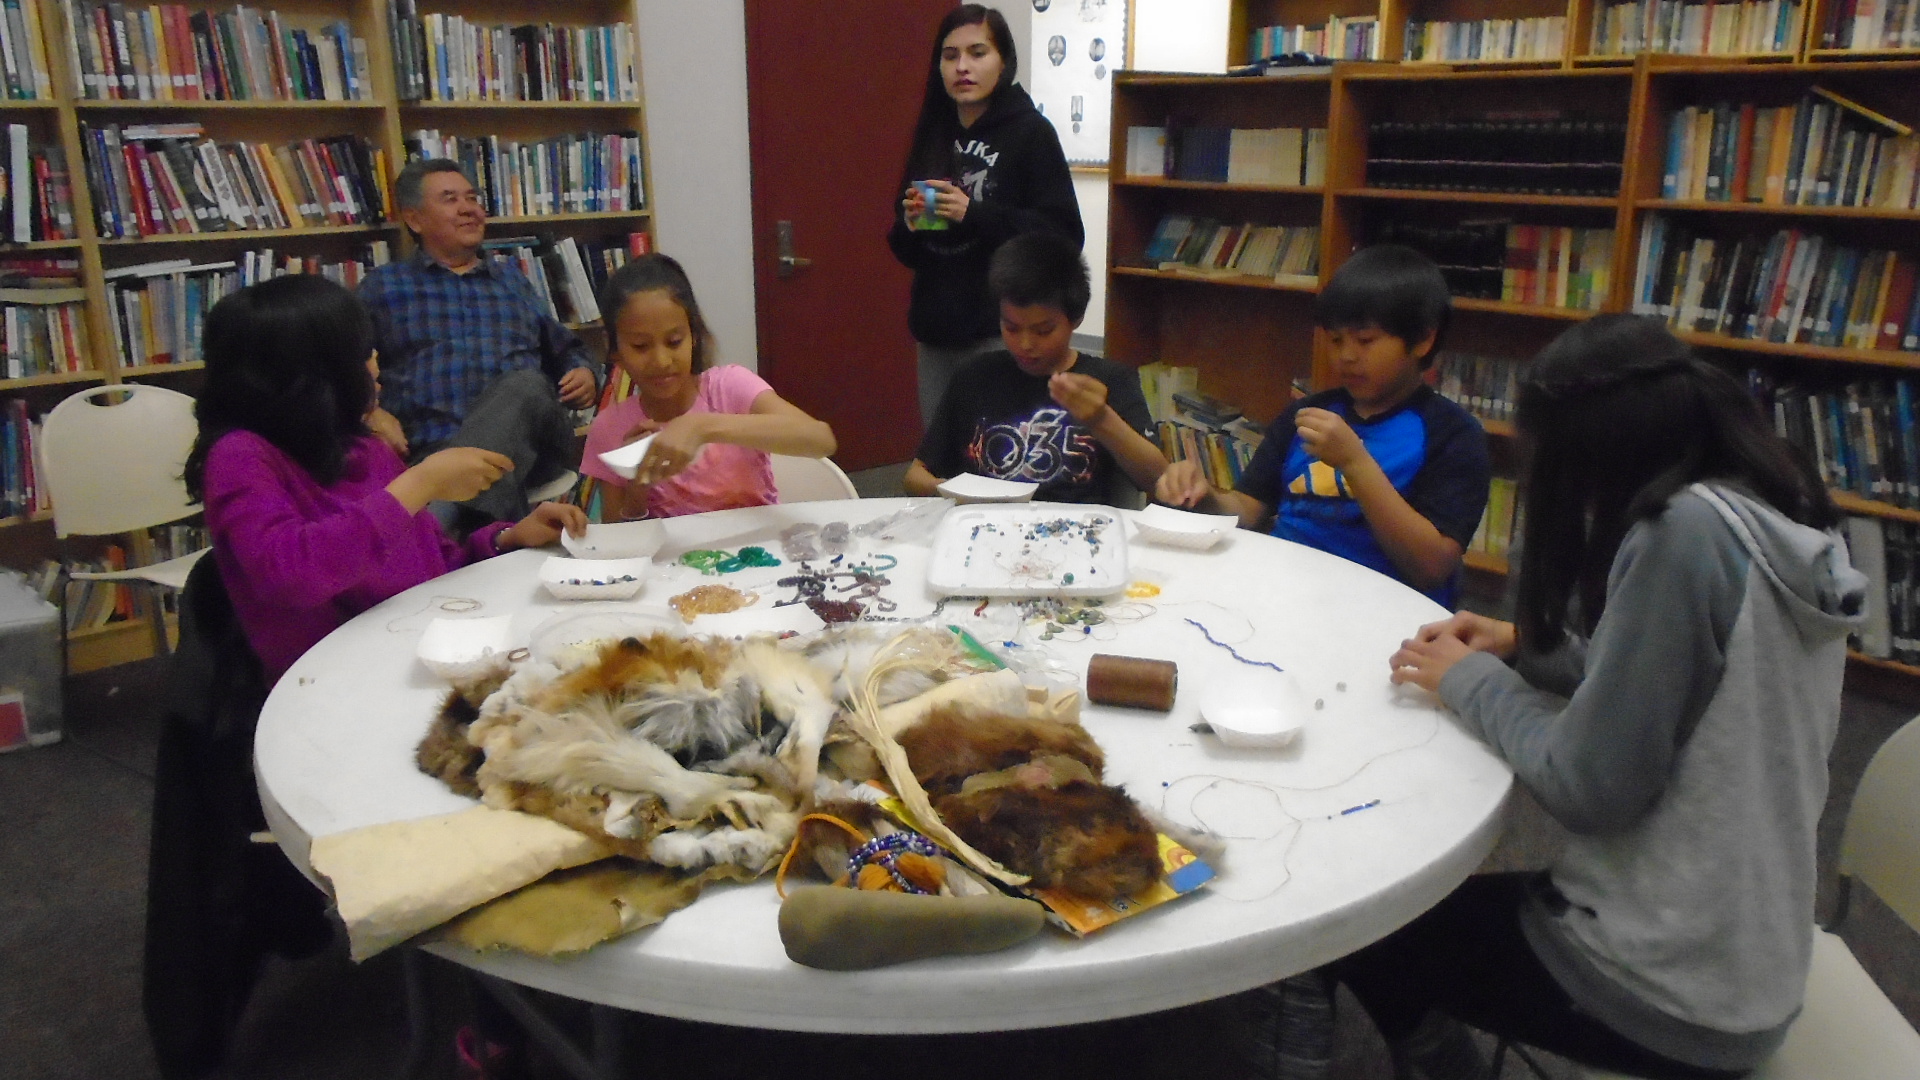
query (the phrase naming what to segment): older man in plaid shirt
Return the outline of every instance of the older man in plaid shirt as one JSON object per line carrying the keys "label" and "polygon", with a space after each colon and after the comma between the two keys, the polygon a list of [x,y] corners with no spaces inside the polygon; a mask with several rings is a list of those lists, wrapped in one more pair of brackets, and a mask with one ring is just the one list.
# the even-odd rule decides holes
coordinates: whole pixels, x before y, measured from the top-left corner
{"label": "older man in plaid shirt", "polygon": [[492,520],[516,520],[528,511],[527,493],[573,465],[576,442],[568,409],[591,405],[598,389],[595,371],[580,339],[546,312],[530,284],[514,269],[481,256],[486,217],[473,186],[458,164],[445,158],[411,162],[398,176],[395,193],[401,219],[417,237],[421,248],[413,257],[378,268],[361,284],[360,295],[372,314],[381,373],[383,407],[369,420],[377,433],[409,461],[450,446],[478,446],[511,457],[515,469],[494,486],[465,504],[434,504],[432,510],[449,529],[464,532]]}

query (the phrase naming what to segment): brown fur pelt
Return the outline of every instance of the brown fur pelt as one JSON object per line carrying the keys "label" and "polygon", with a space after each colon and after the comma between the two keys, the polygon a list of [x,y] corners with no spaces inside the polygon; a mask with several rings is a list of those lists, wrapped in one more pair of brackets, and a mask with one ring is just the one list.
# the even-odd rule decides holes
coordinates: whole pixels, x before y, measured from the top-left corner
{"label": "brown fur pelt", "polygon": [[480,714],[480,705],[505,682],[506,669],[476,681],[456,683],[447,695],[416,752],[416,765],[422,772],[442,780],[457,794],[477,798],[482,794],[475,776],[484,756],[468,737],[468,731]]}
{"label": "brown fur pelt", "polygon": [[1056,754],[1082,761],[1096,778],[1102,774],[1105,756],[1089,734],[1079,725],[975,710],[953,705],[937,708],[898,735],[897,740],[907,756],[916,778],[932,800],[957,791],[968,776],[1001,771],[1043,754]]}
{"label": "brown fur pelt", "polygon": [[1155,832],[1123,789],[1117,787],[1075,780],[1055,787],[1002,786],[974,792],[936,797],[933,803],[944,822],[971,845],[1010,868],[1031,876],[1034,888],[1059,887],[1075,895],[1099,899],[1132,896],[1149,886],[1161,875]]}
{"label": "brown fur pelt", "polygon": [[[1105,758],[1089,733],[1077,724],[943,706],[898,735],[913,772],[945,824],[970,845],[1012,870],[1031,877],[1034,888],[1056,887],[1093,899],[1132,896],[1161,875],[1155,829],[1121,788],[1100,784]],[[1045,762],[1061,757],[1085,766],[1084,779]],[[968,777],[998,774],[996,782],[964,790]]]}

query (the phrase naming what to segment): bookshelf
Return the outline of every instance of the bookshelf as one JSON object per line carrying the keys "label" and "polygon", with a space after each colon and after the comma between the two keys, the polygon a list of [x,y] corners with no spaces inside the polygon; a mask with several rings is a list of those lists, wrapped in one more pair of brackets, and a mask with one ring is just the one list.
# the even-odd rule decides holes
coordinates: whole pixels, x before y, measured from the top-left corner
{"label": "bookshelf", "polygon": [[[353,281],[379,248],[396,259],[410,252],[411,240],[392,217],[389,182],[410,155],[409,134],[428,129],[448,138],[528,143],[572,137],[637,136],[627,201],[570,212],[507,213],[490,219],[488,238],[529,236],[603,246],[653,228],[634,0],[272,0],[264,6],[221,0],[129,10],[128,86],[112,87],[122,54],[104,51],[98,31],[108,10],[95,0],[22,0],[23,14],[40,27],[45,70],[44,94],[23,100],[0,80],[0,132],[20,124],[33,148],[57,147],[66,170],[73,226],[63,237],[21,241],[0,217],[0,266],[64,259],[88,342],[87,369],[0,378],[0,409],[37,417],[78,387],[152,379],[192,392],[202,366],[185,353],[164,364],[118,353],[131,268],[172,259],[198,267],[234,262],[233,271],[282,272],[290,259]],[[293,144],[345,137],[364,145],[374,164],[367,213],[350,219],[309,219],[272,227],[115,234],[98,216],[98,181],[87,169],[90,133],[110,126],[195,124],[213,144]],[[143,614],[71,635],[71,670],[83,671],[144,656],[150,639]],[[0,563],[28,570],[56,552],[49,511],[41,506],[0,506]],[[574,319],[592,349],[599,347],[596,323]],[[227,37],[212,51],[201,51],[224,26]],[[424,65],[415,49],[430,43],[436,50]],[[208,86],[188,86],[212,63]],[[281,42],[278,62],[266,49],[267,40]],[[12,163],[0,141],[0,168]],[[210,32],[196,45],[194,30]]]}
{"label": "bookshelf", "polygon": [[[1909,321],[1886,310],[1899,299],[1870,296],[1843,283],[1911,264],[1920,275],[1920,211],[1913,202],[1854,205],[1733,200],[1663,191],[1673,116],[1688,107],[1785,108],[1806,101],[1817,85],[1904,125],[1920,128],[1920,54],[1897,50],[1867,53],[1796,47],[1795,55],[1740,58],[1643,54],[1599,60],[1578,53],[1557,64],[1344,63],[1308,76],[1195,79],[1123,73],[1116,79],[1109,249],[1108,354],[1119,361],[1197,366],[1200,391],[1234,403],[1264,422],[1286,405],[1293,380],[1319,387],[1330,381],[1311,320],[1312,292],[1355,250],[1393,226],[1611,230],[1607,280],[1593,309],[1630,312],[1639,299],[1642,234],[1657,221],[1715,241],[1722,253],[1787,232],[1821,236],[1826,249],[1861,252],[1859,264],[1828,262],[1825,301],[1856,330],[1780,341],[1690,322],[1675,331],[1702,354],[1795,409],[1841,409],[1857,398],[1860,417],[1823,451],[1831,488],[1841,510],[1886,529],[1889,565],[1881,583],[1896,601],[1920,581],[1920,446],[1900,445],[1898,386],[1920,401],[1920,348],[1866,342],[1857,335],[1876,320]],[[1614,189],[1574,192],[1398,188],[1382,183],[1368,158],[1385,124],[1488,120],[1574,118],[1606,125],[1614,140],[1604,159]],[[1126,175],[1127,126],[1327,126],[1326,182],[1316,188],[1248,187]],[[1169,213],[1287,225],[1320,222],[1321,256],[1312,285],[1182,274],[1147,265],[1141,255]],[[1517,365],[1590,310],[1582,307],[1460,294],[1457,288],[1447,352]],[[1920,648],[1889,656],[1855,653],[1854,676],[1909,693],[1920,690]],[[1248,27],[1309,21],[1301,7],[1251,1],[1237,5],[1231,57],[1245,60]],[[1511,421],[1482,412],[1499,474],[1511,475],[1517,458]],[[1465,559],[1472,578],[1493,588],[1508,570],[1504,554],[1475,550]],[[1458,6],[1449,18],[1533,17],[1530,9]],[[1576,44],[1593,24],[1593,4],[1580,0],[1565,6]],[[1894,129],[1854,160],[1892,153]],[[1920,632],[1920,606],[1894,615]],[[1815,4],[1804,22],[1818,30],[1826,9]],[[1871,448],[1862,441],[1868,419],[1880,420]],[[1836,162],[1830,181],[1838,191],[1847,166]],[[1855,471],[1844,478],[1833,471],[1836,456]],[[1396,15],[1402,25],[1420,9],[1414,4]],[[1737,128],[1721,152],[1738,153]],[[1852,189],[1857,203],[1870,190],[1863,180]]]}

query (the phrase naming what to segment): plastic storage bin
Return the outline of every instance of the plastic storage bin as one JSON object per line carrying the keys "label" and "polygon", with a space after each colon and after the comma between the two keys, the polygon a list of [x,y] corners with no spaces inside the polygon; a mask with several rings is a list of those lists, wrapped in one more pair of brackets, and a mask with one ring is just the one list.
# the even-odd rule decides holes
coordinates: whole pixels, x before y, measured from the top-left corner
{"label": "plastic storage bin", "polygon": [[58,609],[42,599],[17,575],[0,572],[0,752],[58,742],[62,732],[61,641]]}

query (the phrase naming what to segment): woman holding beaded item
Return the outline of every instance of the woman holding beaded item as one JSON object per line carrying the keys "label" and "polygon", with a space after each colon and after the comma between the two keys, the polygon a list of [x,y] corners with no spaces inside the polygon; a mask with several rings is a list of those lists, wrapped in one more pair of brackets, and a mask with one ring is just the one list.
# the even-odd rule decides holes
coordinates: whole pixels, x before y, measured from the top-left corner
{"label": "woman holding beaded item", "polygon": [[914,272],[908,325],[919,347],[918,395],[923,424],[931,418],[955,370],[967,360],[1000,347],[999,310],[987,290],[988,262],[1001,243],[1023,233],[1042,231],[1064,236],[1078,249],[1084,242],[1084,230],[1068,165],[1053,126],[1014,80],[1018,70],[1017,50],[1003,14],[979,4],[963,4],[944,17],[936,31],[924,97],[900,185],[903,194],[887,239],[896,258]]}

